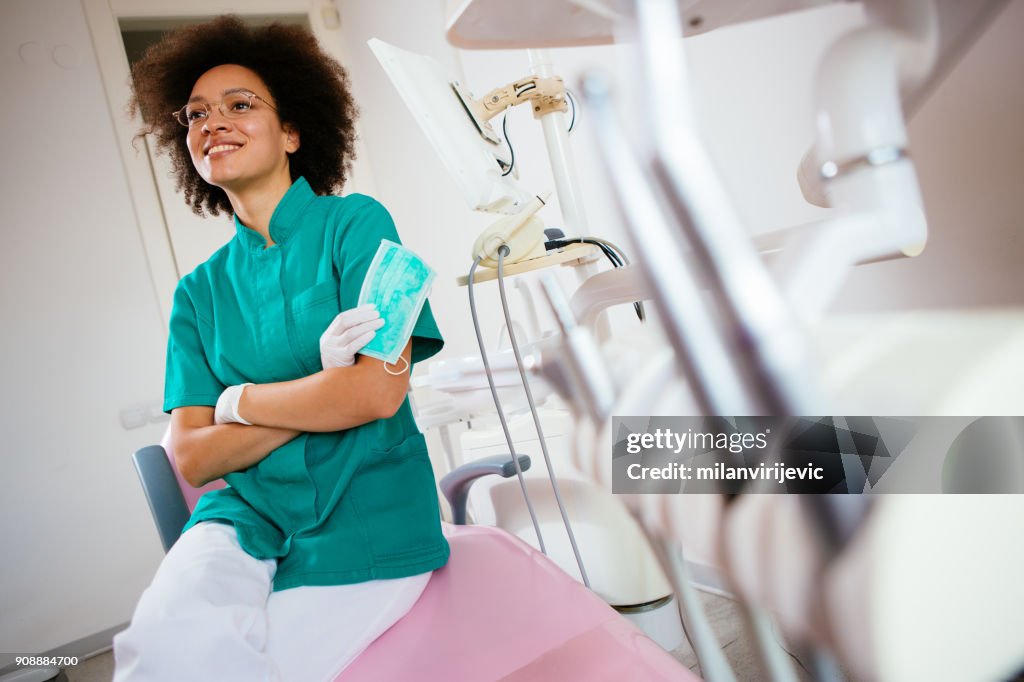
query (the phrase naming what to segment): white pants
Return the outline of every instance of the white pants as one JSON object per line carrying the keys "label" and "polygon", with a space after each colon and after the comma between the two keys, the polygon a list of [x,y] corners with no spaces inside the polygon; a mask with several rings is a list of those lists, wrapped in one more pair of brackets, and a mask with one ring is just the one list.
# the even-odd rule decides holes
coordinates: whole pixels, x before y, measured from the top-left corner
{"label": "white pants", "polygon": [[151,584],[138,603],[130,627],[114,637],[115,682],[143,682],[164,681],[331,682],[364,649],[410,610],[430,580],[430,572],[402,579],[372,581],[350,585],[305,587],[270,592],[277,567],[275,560],[258,560],[241,549],[233,525],[204,521],[182,535],[163,560]]}

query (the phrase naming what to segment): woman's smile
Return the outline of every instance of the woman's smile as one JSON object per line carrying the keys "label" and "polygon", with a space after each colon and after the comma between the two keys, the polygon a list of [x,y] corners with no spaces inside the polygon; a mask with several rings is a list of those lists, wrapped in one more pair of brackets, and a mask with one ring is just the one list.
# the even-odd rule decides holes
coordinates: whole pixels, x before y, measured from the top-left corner
{"label": "woman's smile", "polygon": [[241,148],[242,144],[219,144],[210,148],[206,152],[206,156],[209,158],[214,158],[228,154],[229,154]]}

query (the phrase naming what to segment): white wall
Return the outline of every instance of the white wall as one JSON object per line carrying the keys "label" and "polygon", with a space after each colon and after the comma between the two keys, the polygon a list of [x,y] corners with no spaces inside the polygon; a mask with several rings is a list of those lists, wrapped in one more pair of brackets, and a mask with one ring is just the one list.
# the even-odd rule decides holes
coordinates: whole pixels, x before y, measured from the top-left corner
{"label": "white wall", "polygon": [[[0,463],[0,653],[39,653],[124,623],[163,554],[128,455],[135,448],[158,440],[165,424],[156,422],[129,432],[120,425],[120,410],[134,406],[158,410],[162,394],[164,334],[85,20],[79,3],[65,0],[5,0],[0,11],[1,90],[5,93],[0,119],[5,145],[0,160],[4,213],[0,227],[0,309],[4,329],[0,359],[3,441]],[[14,661],[2,656],[0,668]]]}

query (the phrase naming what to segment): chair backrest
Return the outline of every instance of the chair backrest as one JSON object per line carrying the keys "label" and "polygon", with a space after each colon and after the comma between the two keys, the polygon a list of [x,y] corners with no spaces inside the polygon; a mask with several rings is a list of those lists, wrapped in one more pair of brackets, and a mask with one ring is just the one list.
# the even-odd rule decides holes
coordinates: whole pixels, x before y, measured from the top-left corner
{"label": "chair backrest", "polygon": [[219,479],[196,489],[184,480],[177,468],[172,452],[170,438],[170,428],[167,428],[160,445],[148,446],[136,451],[132,458],[155,522],[164,550],[168,551],[180,535],[182,529],[187,522],[199,498],[208,491],[225,487],[224,481]]}

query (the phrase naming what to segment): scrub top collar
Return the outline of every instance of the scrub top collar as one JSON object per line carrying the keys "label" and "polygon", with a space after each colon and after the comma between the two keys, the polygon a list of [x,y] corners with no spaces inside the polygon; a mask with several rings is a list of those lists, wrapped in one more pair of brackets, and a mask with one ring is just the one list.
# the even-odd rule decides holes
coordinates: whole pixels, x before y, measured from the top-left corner
{"label": "scrub top collar", "polygon": [[[301,227],[303,214],[308,206],[316,197],[305,178],[300,176],[292,185],[283,197],[275,209],[270,220],[269,230],[271,238],[277,246],[287,242],[291,235]],[[264,238],[257,232],[242,224],[236,215],[234,219],[238,239],[251,250],[262,251],[266,245]]]}

